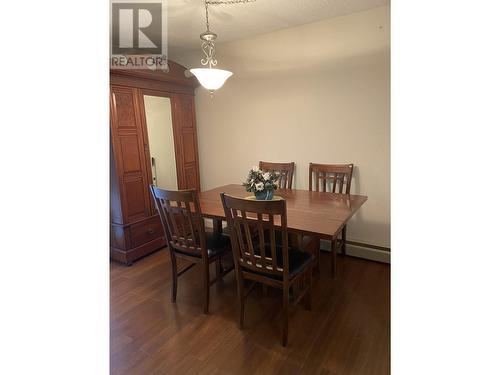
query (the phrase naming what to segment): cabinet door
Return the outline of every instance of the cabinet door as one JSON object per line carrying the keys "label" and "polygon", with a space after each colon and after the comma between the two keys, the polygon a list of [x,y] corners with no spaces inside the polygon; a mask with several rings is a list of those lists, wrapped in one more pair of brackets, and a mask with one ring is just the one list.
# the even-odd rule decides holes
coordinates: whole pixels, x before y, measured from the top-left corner
{"label": "cabinet door", "polygon": [[111,135],[116,169],[120,192],[122,213],[122,224],[130,223],[151,216],[151,211],[144,149],[145,145],[142,132],[138,90],[131,87],[111,86]]}
{"label": "cabinet door", "polygon": [[194,188],[200,191],[199,164],[195,114],[194,107],[194,97],[187,95],[176,95],[173,99],[173,112],[176,153],[177,172],[179,189],[185,189]]}

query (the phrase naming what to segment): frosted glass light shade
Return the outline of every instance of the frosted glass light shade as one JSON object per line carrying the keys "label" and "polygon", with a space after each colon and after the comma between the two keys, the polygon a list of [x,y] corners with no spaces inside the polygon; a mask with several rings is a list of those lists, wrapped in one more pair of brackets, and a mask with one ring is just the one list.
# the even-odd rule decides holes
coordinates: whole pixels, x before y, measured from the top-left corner
{"label": "frosted glass light shade", "polygon": [[195,75],[198,80],[203,87],[211,91],[216,90],[223,86],[225,82],[233,73],[229,71],[220,69],[208,68],[198,68],[194,69],[190,69],[190,72]]}

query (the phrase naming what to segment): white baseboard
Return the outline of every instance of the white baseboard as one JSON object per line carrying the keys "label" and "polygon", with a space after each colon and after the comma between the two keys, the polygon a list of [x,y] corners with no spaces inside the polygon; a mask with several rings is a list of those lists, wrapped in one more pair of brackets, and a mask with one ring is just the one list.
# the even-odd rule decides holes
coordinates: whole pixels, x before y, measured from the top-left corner
{"label": "white baseboard", "polygon": [[[377,261],[390,264],[390,252],[386,251],[368,248],[349,244],[346,244],[346,251],[347,255],[375,261]],[[321,240],[320,246],[321,250],[330,251],[331,247],[330,246],[330,242],[325,240]]]}

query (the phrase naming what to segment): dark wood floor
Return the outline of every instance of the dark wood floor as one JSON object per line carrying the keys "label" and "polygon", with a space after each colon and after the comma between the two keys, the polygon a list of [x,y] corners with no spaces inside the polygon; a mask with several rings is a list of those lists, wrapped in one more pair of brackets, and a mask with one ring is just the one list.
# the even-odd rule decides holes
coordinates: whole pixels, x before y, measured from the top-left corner
{"label": "dark wood floor", "polygon": [[[291,311],[288,349],[280,345],[280,293],[271,289],[265,297],[260,287],[256,287],[248,297],[245,314],[245,330],[238,330],[236,319],[236,288],[233,271],[227,275],[222,284],[214,284],[211,289],[210,315],[202,314],[201,276],[197,265],[180,277],[176,304],[170,303],[170,263],[167,251],[161,250],[128,267],[111,263],[111,374],[380,374],[389,374],[390,265],[339,256],[339,275],[334,282],[328,273],[329,253],[322,254],[321,276],[315,279],[311,313],[299,305]],[[180,261],[178,267],[184,267],[188,264]]]}

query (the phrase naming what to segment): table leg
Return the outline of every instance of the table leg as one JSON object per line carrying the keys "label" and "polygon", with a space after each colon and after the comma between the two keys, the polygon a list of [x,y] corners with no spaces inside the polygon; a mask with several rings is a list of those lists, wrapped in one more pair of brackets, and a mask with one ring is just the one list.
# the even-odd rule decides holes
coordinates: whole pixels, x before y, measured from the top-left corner
{"label": "table leg", "polygon": [[318,275],[320,275],[320,268],[319,264],[320,260],[320,238],[316,236],[307,236],[308,241],[304,241],[304,237],[302,237],[300,247],[304,250],[314,255],[315,259],[315,263],[314,268]]}
{"label": "table leg", "polygon": [[342,245],[341,250],[342,248],[342,254],[345,255],[346,255],[346,225],[344,225],[342,231]]}
{"label": "table leg", "polygon": [[331,242],[331,270],[333,278],[337,277],[336,276],[337,268],[337,237],[334,237]]}
{"label": "table leg", "polygon": [[290,245],[293,247],[297,248],[301,248],[302,247],[300,235],[297,233],[289,233],[289,237]]}
{"label": "table leg", "polygon": [[213,233],[216,234],[222,234],[222,220],[218,219],[212,219],[213,225]]}

